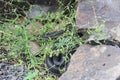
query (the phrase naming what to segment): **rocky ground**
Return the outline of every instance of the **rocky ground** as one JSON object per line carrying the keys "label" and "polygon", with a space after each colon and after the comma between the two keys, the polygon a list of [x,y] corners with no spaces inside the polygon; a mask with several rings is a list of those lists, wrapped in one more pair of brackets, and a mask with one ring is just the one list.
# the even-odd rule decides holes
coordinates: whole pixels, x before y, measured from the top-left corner
{"label": "rocky ground", "polygon": [[72,57],[68,68],[66,72],[61,76],[59,80],[120,80],[119,75],[120,77],[120,56],[119,52],[120,54],[120,49],[119,47],[104,45],[90,46],[92,45],[84,45],[80,47],[79,47],[75,53],[74,53]]}
{"label": "rocky ground", "polygon": [[12,63],[8,62],[0,62],[0,80],[23,80],[26,76],[28,71],[26,71],[28,70],[23,67],[25,66],[20,65],[22,66],[16,66]]}
{"label": "rocky ground", "polygon": [[[118,0],[96,0],[92,1],[86,0],[82,0],[78,3],[77,12],[75,17],[76,22],[76,26],[79,34],[81,34],[84,39],[89,42],[89,41],[98,40],[100,40],[98,41],[106,39],[115,42],[115,43],[108,42],[104,44],[94,45],[85,43],[84,45],[80,46],[77,50],[72,56],[67,70],[59,79],[60,80],[120,80],[120,42],[120,25],[119,27],[120,18],[119,13],[120,15],[120,10],[119,5],[120,7],[120,1]],[[23,80],[27,75],[28,70],[23,66],[25,65],[17,66],[14,63],[6,62],[0,62],[0,80]],[[33,5],[32,7],[31,5],[31,11],[28,11],[24,13],[28,15],[26,17],[30,19],[35,18],[39,16],[47,16],[45,15],[49,12],[54,12],[58,9],[57,5],[50,6],[40,5],[42,6],[37,5]],[[31,27],[34,25],[29,24],[27,27],[27,28],[32,36],[38,33],[39,31],[39,29],[43,28],[43,25],[41,23],[37,22],[36,22],[34,27]],[[31,54],[36,55],[38,54],[39,48],[40,47],[37,43],[37,42],[34,41],[29,44],[31,48]],[[0,59],[6,55],[6,51],[5,50],[1,52],[0,53]],[[90,33],[86,30],[89,30],[89,29],[96,33]],[[8,6],[10,6],[10,9],[15,8],[10,5],[8,4]],[[3,5],[7,2],[5,2],[2,1]],[[1,18],[2,17],[4,15],[0,15]],[[9,19],[9,14],[8,17]]]}
{"label": "rocky ground", "polygon": [[[21,17],[19,18],[18,19],[18,23],[23,24],[24,24],[25,20],[26,19],[30,20],[32,22],[25,23],[27,25],[25,25],[31,35],[37,35],[43,27],[43,26],[42,22],[40,22],[36,20],[33,23],[32,20],[38,17],[48,16],[47,15],[47,14],[52,12],[56,12],[56,11],[58,8],[58,3],[57,6],[55,2],[53,5],[49,2],[50,1],[44,0],[46,1],[42,0],[40,3],[40,4],[35,1],[39,1],[38,0],[34,0],[35,2],[31,2],[30,1],[31,5],[28,3],[24,2],[20,2],[18,3],[14,1],[10,3],[6,0],[2,0],[4,1],[0,1],[1,4],[0,9],[0,14],[1,12],[0,16],[1,20],[0,18],[0,23],[4,24],[4,23],[9,25],[9,19],[12,20],[13,20],[17,17]],[[0,80],[22,80],[27,76],[28,72],[28,71],[24,66],[26,65],[21,64],[21,66],[16,66],[17,63],[11,63],[11,61],[6,61],[2,60],[4,56],[5,59],[8,52],[6,51],[11,51],[10,48],[6,48],[6,45],[3,49],[1,46],[1,43],[0,44],[0,62],[1,60],[0,65]],[[39,54],[40,46],[36,41],[31,41],[29,45],[31,54],[34,56],[37,56]],[[11,27],[10,25],[10,30],[8,31],[11,31],[12,34],[12,31],[15,31],[15,28],[19,28],[20,27],[19,24],[14,24],[13,23]],[[61,27],[61,25],[58,25],[56,26],[54,31],[58,30],[58,27]],[[67,2],[64,4],[68,4],[68,1],[64,1]],[[0,36],[1,38],[1,33],[0,32]],[[45,72],[47,71],[41,70]],[[22,10],[20,9],[25,8]],[[42,1],[44,2],[42,3],[41,3]],[[16,11],[13,10],[17,9],[16,10]],[[26,57],[26,55],[23,56]],[[57,2],[56,0],[54,1]],[[36,3],[34,4],[31,3]],[[46,23],[45,21],[44,24]],[[47,3],[45,2],[47,1]],[[17,21],[15,22],[17,23]],[[46,4],[43,4],[44,3]],[[1,39],[0,40],[1,41]]]}
{"label": "rocky ground", "polygon": [[[107,42],[111,45],[98,44],[100,45],[90,45],[84,44],[84,45],[79,47],[72,57],[68,68],[66,72],[58,79],[61,80],[120,80],[120,44],[115,45],[110,42]],[[76,14],[76,19],[77,29],[81,32],[84,30],[90,29],[93,31],[97,30],[98,28],[100,31],[100,27],[102,27],[100,33],[103,36],[99,36],[97,33],[89,35],[88,36],[86,39],[89,41],[96,40],[102,40],[106,39],[120,43],[120,28],[119,24],[120,20],[119,14],[120,8],[119,9],[120,3],[119,5],[120,1],[118,0],[110,0],[112,1],[106,0],[97,0],[91,1],[87,0],[83,0],[78,3],[77,13]],[[86,32],[87,34],[87,31]]]}

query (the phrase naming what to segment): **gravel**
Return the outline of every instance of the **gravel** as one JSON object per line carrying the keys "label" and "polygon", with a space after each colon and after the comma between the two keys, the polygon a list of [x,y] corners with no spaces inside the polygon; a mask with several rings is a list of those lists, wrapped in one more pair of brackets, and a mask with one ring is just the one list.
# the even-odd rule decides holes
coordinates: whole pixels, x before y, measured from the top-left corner
{"label": "gravel", "polygon": [[14,64],[12,63],[5,62],[1,62],[0,65],[0,80],[23,80],[27,75],[27,70],[22,66],[14,66]]}

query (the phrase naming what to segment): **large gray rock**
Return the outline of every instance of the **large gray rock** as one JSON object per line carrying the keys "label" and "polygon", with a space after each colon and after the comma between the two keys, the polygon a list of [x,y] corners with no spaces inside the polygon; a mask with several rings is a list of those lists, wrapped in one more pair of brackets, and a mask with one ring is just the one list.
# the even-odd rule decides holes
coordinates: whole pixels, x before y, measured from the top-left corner
{"label": "large gray rock", "polygon": [[75,53],[73,55],[70,62],[69,66],[67,70],[59,79],[60,80],[120,80],[120,48],[113,46],[102,45],[94,46],[86,45],[82,45],[84,46],[79,47]]}
{"label": "large gray rock", "polygon": [[103,30],[101,32],[103,33],[101,33],[102,35],[107,37],[108,38],[116,39],[116,40],[120,41],[120,24],[119,26],[120,22],[120,0],[81,0],[78,4],[77,12],[76,17],[76,22],[78,31],[79,30],[84,29],[88,29],[88,28],[92,29],[96,29],[96,27],[100,27],[102,23]]}

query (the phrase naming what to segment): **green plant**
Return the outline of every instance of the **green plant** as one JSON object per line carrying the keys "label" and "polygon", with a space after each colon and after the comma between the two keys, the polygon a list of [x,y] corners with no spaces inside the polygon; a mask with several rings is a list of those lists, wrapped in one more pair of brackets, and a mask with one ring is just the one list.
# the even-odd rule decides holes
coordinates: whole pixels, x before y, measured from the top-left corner
{"label": "green plant", "polygon": [[[45,64],[45,59],[46,55],[52,56],[55,55],[59,55],[60,51],[61,52],[66,55],[65,58],[66,63],[69,59],[67,55],[75,45],[76,43],[80,45],[82,45],[83,41],[80,37],[76,35],[75,24],[74,19],[76,11],[74,7],[73,9],[72,6],[71,7],[72,9],[68,8],[68,6],[67,5],[66,9],[71,9],[68,11],[70,11],[69,15],[65,15],[64,12],[64,10],[60,9],[58,12],[54,13],[50,13],[46,16],[42,17],[38,17],[35,19],[31,20],[25,19],[24,22],[18,22],[19,17],[14,18],[16,19],[11,20],[10,19],[8,23],[1,24],[0,27],[0,42],[1,42],[0,46],[5,47],[6,49],[6,45],[9,49],[9,51],[7,55],[2,60],[2,61],[5,60],[14,62],[16,66],[19,65],[25,64],[27,69],[31,70],[32,69],[35,71],[33,72],[28,72],[28,74],[26,78],[23,80],[31,80],[33,79],[38,80],[42,79],[49,80],[54,80],[58,78],[56,76],[49,73],[49,68],[48,70]],[[27,28],[26,23],[30,23],[33,24],[36,20],[41,23],[43,23],[44,27],[43,28],[39,30],[39,32],[33,35],[34,34],[31,34]],[[69,23],[72,26],[69,31],[68,29],[63,35],[57,36],[53,38],[48,38],[46,39],[41,37],[42,34],[50,33],[55,31],[64,30],[68,27]],[[30,51],[31,48],[29,44],[30,44],[31,41],[37,41],[38,45],[39,43],[40,48],[37,54],[38,55],[33,55]],[[53,45],[57,46],[58,48],[58,50],[52,50]],[[59,41],[57,44],[56,41]],[[66,47],[63,46],[66,45]],[[34,24],[33,26],[35,26]]]}

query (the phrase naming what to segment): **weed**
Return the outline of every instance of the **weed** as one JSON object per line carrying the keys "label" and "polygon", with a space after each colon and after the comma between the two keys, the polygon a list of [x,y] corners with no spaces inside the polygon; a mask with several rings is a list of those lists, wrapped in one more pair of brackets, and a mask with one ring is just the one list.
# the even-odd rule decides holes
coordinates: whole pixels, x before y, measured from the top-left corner
{"label": "weed", "polygon": [[[76,43],[80,45],[82,45],[83,41],[81,38],[76,35],[75,24],[74,20],[75,14],[75,8],[74,8],[71,6],[72,9],[69,8],[70,5],[67,5],[66,8],[67,9],[70,11],[69,15],[64,15],[64,10],[61,10],[55,13],[50,13],[46,16],[42,17],[38,17],[35,19],[31,20],[25,19],[24,22],[18,22],[18,18],[19,19],[17,16],[14,20],[8,20],[10,21],[5,23],[1,25],[0,26],[0,46],[5,48],[8,47],[9,49],[7,56],[3,57],[2,61],[3,60],[6,60],[15,62],[15,65],[18,65],[25,64],[27,69],[31,70],[35,70],[31,73],[32,72],[28,72],[28,74],[26,78],[23,80],[33,80],[31,79],[38,80],[44,79],[47,80],[54,80],[57,78],[56,76],[49,73],[49,69],[46,68],[45,61],[44,61],[47,55],[51,56],[58,55],[61,53],[64,54],[66,54],[65,59],[66,62],[69,61],[67,54],[69,54],[71,50],[75,45]],[[34,21],[35,22],[37,21],[43,24],[44,27],[40,29],[38,27],[38,30],[34,33],[31,34],[26,25],[28,25],[25,23],[29,23],[33,26],[36,26],[36,24],[34,25]],[[57,36],[53,38],[42,38],[41,35],[43,34],[50,33],[55,31],[59,31],[60,30],[65,30],[67,31],[66,32],[58,37],[59,36]],[[40,46],[39,50],[36,55],[32,54],[30,51],[31,48],[29,44],[33,41],[36,41],[39,45]],[[56,50],[52,50],[53,45],[57,46],[58,49]],[[66,25],[70,25],[73,26],[69,29],[71,30],[66,30],[66,27],[70,27]],[[67,47],[64,47],[65,46]]]}

